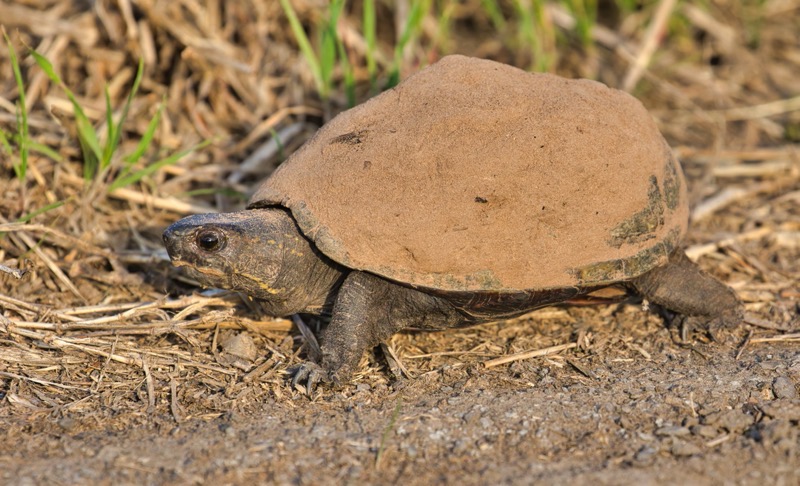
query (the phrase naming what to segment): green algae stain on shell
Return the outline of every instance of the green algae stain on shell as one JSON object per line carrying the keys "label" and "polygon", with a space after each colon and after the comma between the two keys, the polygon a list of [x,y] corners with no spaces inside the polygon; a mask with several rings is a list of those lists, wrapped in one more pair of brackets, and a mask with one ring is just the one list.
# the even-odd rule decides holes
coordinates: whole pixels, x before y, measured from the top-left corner
{"label": "green algae stain on shell", "polygon": [[366,138],[368,131],[366,130],[358,130],[337,136],[330,140],[329,145],[337,144],[357,145],[363,142]]}
{"label": "green algae stain on shell", "polygon": [[647,206],[626,220],[620,223],[612,229],[609,244],[617,249],[624,244],[634,244],[646,241],[656,237],[656,232],[664,223],[664,204],[656,176],[650,176],[647,200]]}
{"label": "green algae stain on shell", "polygon": [[680,200],[681,182],[678,173],[678,161],[672,152],[669,147],[665,147],[665,160],[667,160],[665,165],[664,184],[664,197],[667,207],[672,211],[676,210],[679,206]]}
{"label": "green algae stain on shell", "polygon": [[630,257],[603,261],[571,270],[571,274],[578,280],[579,284],[584,286],[599,285],[629,280],[637,277],[656,267],[665,264],[669,256],[678,246],[680,242],[681,230],[677,227],[670,230],[664,238],[654,245],[637,253]]}

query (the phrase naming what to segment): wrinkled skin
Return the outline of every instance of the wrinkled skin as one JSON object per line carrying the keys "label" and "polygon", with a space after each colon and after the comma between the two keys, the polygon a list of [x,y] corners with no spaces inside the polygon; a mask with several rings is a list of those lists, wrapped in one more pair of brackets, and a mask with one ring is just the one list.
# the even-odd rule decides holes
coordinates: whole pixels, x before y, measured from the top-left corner
{"label": "wrinkled skin", "polygon": [[[407,287],[372,274],[342,267],[321,254],[301,232],[287,210],[276,207],[221,214],[192,215],[175,223],[164,232],[165,245],[174,264],[185,267],[196,279],[209,286],[241,291],[259,299],[267,312],[273,315],[289,315],[297,313],[331,314],[331,322],[321,335],[322,358],[320,363],[307,362],[299,368],[293,382],[306,382],[309,393],[319,381],[341,385],[348,382],[364,352],[389,338],[392,334],[407,328],[438,330],[507,318],[590,292],[597,288],[575,288],[521,291],[509,294],[424,291]],[[716,327],[736,325],[742,316],[742,305],[732,290],[701,270],[678,249],[671,257],[669,263],[628,282],[628,286],[652,303]]]}

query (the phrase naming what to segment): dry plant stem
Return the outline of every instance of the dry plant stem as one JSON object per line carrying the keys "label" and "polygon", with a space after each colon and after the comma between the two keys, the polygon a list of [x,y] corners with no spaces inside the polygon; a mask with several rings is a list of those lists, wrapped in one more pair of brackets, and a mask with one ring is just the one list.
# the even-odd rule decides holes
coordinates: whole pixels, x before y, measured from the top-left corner
{"label": "dry plant stem", "polygon": [[724,160],[736,161],[741,164],[744,161],[760,161],[782,159],[796,160],[800,154],[800,147],[790,145],[778,147],[761,147],[744,150],[709,150],[700,148],[681,146],[675,148],[675,153],[679,159],[691,159],[696,162],[709,163],[715,164],[717,161]]}
{"label": "dry plant stem", "polygon": [[757,338],[750,339],[750,343],[758,343],[781,342],[800,342],[800,333],[792,333],[775,336]]}
{"label": "dry plant stem", "polygon": [[[0,322],[0,334],[5,333],[14,336],[19,336],[34,340],[42,341],[51,347],[61,349],[65,348],[76,349],[90,355],[103,357],[113,361],[143,369],[142,359],[147,355],[158,359],[148,364],[155,364],[159,366],[174,366],[177,358],[181,366],[207,370],[222,373],[226,375],[233,375],[237,373],[230,369],[201,363],[192,360],[192,355],[188,352],[178,352],[167,350],[163,353],[157,353],[150,351],[143,351],[139,348],[125,349],[111,354],[98,347],[110,348],[114,344],[104,340],[93,338],[77,338],[57,337],[47,333],[21,329]],[[123,351],[130,354],[126,355],[122,354]]]}
{"label": "dry plant stem", "polygon": [[736,354],[735,359],[738,360],[740,359],[748,345],[750,344],[752,336],[753,336],[753,331],[752,329],[748,331],[748,335],[739,347]]}
{"label": "dry plant stem", "polygon": [[[268,134],[290,116],[295,115],[303,115],[320,116],[322,112],[318,109],[305,106],[298,106],[296,107],[282,108],[257,125],[247,136],[237,143],[230,149],[229,153],[238,153],[244,151],[259,139]],[[285,144],[285,139],[281,139]]]}
{"label": "dry plant stem", "polygon": [[250,383],[256,380],[264,375],[269,369],[273,369],[281,363],[278,361],[273,357],[273,358],[268,359],[263,363],[259,365],[254,369],[246,374],[242,377],[242,381],[246,383]]}
{"label": "dry plant stem", "polygon": [[17,279],[21,279],[28,271],[24,269],[19,269],[10,267],[0,264],[0,271],[11,275]]}
{"label": "dry plant stem", "polygon": [[308,348],[307,352],[309,359],[315,362],[320,362],[322,358],[322,352],[320,346],[311,330],[297,314],[292,315],[292,320],[302,335],[306,343]]}
{"label": "dry plant stem", "polygon": [[736,30],[733,28],[718,21],[706,11],[690,3],[684,2],[681,6],[681,10],[689,21],[700,30],[714,37],[718,42],[719,50],[725,54],[729,54],[736,46]]}
{"label": "dry plant stem", "polygon": [[709,113],[723,116],[726,121],[750,120],[783,114],[788,112],[800,110],[800,96],[789,98],[752,106],[735,108],[711,112]]}
{"label": "dry plant stem", "polygon": [[18,222],[0,223],[0,232],[6,232],[10,233],[17,232],[31,232],[39,234],[41,238],[47,239],[50,242],[63,248],[68,249],[77,248],[87,253],[98,255],[111,259],[114,258],[114,253],[110,250],[93,245],[75,237],[62,232],[54,228],[39,224],[35,224]]}
{"label": "dry plant stem", "polygon": [[9,326],[6,330],[9,334],[13,334],[35,339],[39,339],[56,348],[72,348],[77,349],[86,353],[107,358],[114,361],[133,366],[141,367],[141,358],[137,359],[117,354],[113,354],[94,347],[81,344],[72,339],[56,337],[51,334],[41,333],[20,329],[15,329]]}
{"label": "dry plant stem", "polygon": [[[256,321],[242,318],[232,319],[228,313],[212,312],[206,311],[202,317],[185,321],[185,316],[194,313],[200,313],[209,308],[222,307],[230,308],[236,305],[234,294],[228,294],[232,299],[195,295],[173,300],[160,300],[149,302],[126,303],[111,305],[99,305],[55,310],[43,305],[29,303],[0,294],[0,304],[22,314],[28,312],[34,316],[46,316],[51,319],[57,319],[61,322],[48,322],[7,319],[8,323],[22,329],[35,329],[65,332],[76,330],[105,331],[117,334],[140,335],[156,335],[188,329],[210,329],[216,325],[228,329],[246,329],[257,333],[274,332],[288,332],[291,328],[291,324],[288,320]],[[130,322],[146,315],[170,309],[183,309],[170,320],[161,320],[146,322]],[[93,313],[107,314],[95,318],[82,319],[78,316]],[[107,313],[121,311],[113,314]]]}
{"label": "dry plant stem", "polygon": [[666,24],[669,19],[677,1],[678,0],[661,0],[659,3],[653,18],[646,32],[644,42],[637,56],[635,61],[629,68],[624,79],[622,86],[623,90],[630,92],[637,84],[649,63],[659,44],[664,33]]}
{"label": "dry plant stem", "polygon": [[733,436],[730,434],[723,434],[723,435],[717,438],[707,442],[705,444],[706,447],[711,448],[715,447],[721,444],[730,440]]}
{"label": "dry plant stem", "polygon": [[152,376],[150,371],[149,364],[149,359],[143,356],[142,356],[141,360],[142,364],[142,368],[145,375],[145,379],[146,387],[148,398],[148,412],[152,412],[155,408],[155,389]]}
{"label": "dry plant stem", "polygon": [[83,387],[79,387],[67,385],[60,383],[44,380],[39,379],[2,371],[0,371],[0,375],[8,378],[17,379],[43,385],[57,387],[57,388],[77,390],[86,391],[90,391]]}
{"label": "dry plant stem", "polygon": [[27,233],[23,232],[18,232],[17,235],[28,248],[34,251],[34,252],[45,264],[48,268],[65,287],[76,296],[85,302],[87,302],[86,298],[79,291],[69,278]]}
{"label": "dry plant stem", "polygon": [[169,197],[160,197],[148,195],[129,188],[119,188],[108,194],[112,197],[134,203],[171,211],[181,214],[187,214],[217,212],[215,209],[205,205],[196,203],[190,203]]}
{"label": "dry plant stem", "polygon": [[[592,27],[591,34],[592,39],[599,44],[614,52],[627,62],[632,63],[636,61],[633,53],[638,51],[638,47],[629,43],[615,32],[599,24],[596,24]],[[574,29],[577,22],[573,16],[561,5],[549,3],[545,7],[556,25],[565,30],[570,31]]]}
{"label": "dry plant stem", "polygon": [[179,423],[183,420],[180,405],[178,404],[177,387],[177,382],[176,377],[171,375],[170,378],[170,410],[173,417],[176,422]]}
{"label": "dry plant stem", "polygon": [[768,181],[753,185],[746,188],[740,187],[727,187],[713,196],[703,201],[694,208],[691,215],[692,221],[699,221],[713,214],[723,208],[735,202],[752,197],[765,192],[776,192],[792,181],[779,180],[777,181]]}
{"label": "dry plant stem", "polygon": [[63,320],[71,322],[81,320],[77,318],[51,310],[48,306],[38,304],[30,303],[8,296],[0,294],[0,304],[4,304],[3,306],[21,314],[30,313],[34,315],[42,315],[53,316]]}
{"label": "dry plant stem", "polygon": [[[190,203],[171,197],[161,197],[149,195],[133,189],[123,187],[115,190],[108,195],[111,197],[127,201],[132,203],[145,205],[154,208],[172,211],[181,214],[187,214],[215,212],[214,208],[202,204],[194,203]],[[84,183],[82,178],[71,174],[64,173],[62,176],[64,182],[77,186],[82,187]]]}
{"label": "dry plant stem", "polygon": [[402,361],[398,356],[394,349],[394,346],[389,344],[383,343],[380,346],[386,358],[389,363],[391,368],[393,363],[403,375],[410,379],[414,379],[415,375],[409,371]]}
{"label": "dry plant stem", "polygon": [[264,164],[267,161],[280,151],[280,147],[284,146],[302,132],[306,124],[303,122],[298,122],[287,126],[281,129],[276,136],[271,138],[248,156],[228,178],[228,182],[232,184],[239,183],[246,175],[259,172],[259,170]]}
{"label": "dry plant stem", "polygon": [[745,177],[749,178],[778,176],[800,166],[797,161],[789,160],[775,160],[753,164],[729,166],[715,166],[712,170],[713,177],[722,178],[736,178]]}
{"label": "dry plant stem", "polygon": [[693,245],[685,250],[686,255],[693,261],[697,261],[700,257],[741,242],[756,240],[766,237],[774,232],[774,228],[765,227],[761,227],[741,234],[712,243]]}
{"label": "dry plant stem", "polygon": [[416,355],[404,356],[405,359],[422,359],[435,357],[454,356],[464,356],[468,355],[481,356],[492,356],[493,354],[488,352],[480,351],[444,351],[440,352],[437,352],[421,354]]}
{"label": "dry plant stem", "polygon": [[82,46],[93,46],[97,41],[98,33],[96,29],[86,28],[87,23],[91,22],[90,16],[82,16],[80,20],[85,20],[84,22],[73,20],[62,20],[56,11],[45,12],[13,2],[2,2],[0,6],[0,17],[7,27],[22,27],[44,37],[49,37],[55,34],[65,34]]}
{"label": "dry plant stem", "polygon": [[779,324],[773,322],[768,320],[762,319],[753,315],[745,315],[744,322],[751,325],[765,329],[787,332],[792,331],[796,331],[795,324],[790,323],[785,325]]}
{"label": "dry plant stem", "polygon": [[483,363],[486,368],[489,368],[501,365],[506,363],[544,356],[577,347],[577,343],[568,343],[566,344],[558,345],[545,348],[517,353],[486,361]]}
{"label": "dry plant stem", "polygon": [[8,321],[17,328],[24,329],[34,329],[61,332],[66,332],[78,330],[95,331],[106,331],[111,334],[118,335],[157,335],[176,332],[183,330],[208,330],[217,326],[222,329],[244,329],[260,333],[273,332],[287,332],[291,330],[291,324],[285,320],[261,322],[252,321],[244,319],[221,321],[215,321],[205,316],[201,318],[177,322],[173,321],[157,321],[132,324],[123,324],[118,321],[94,323],[90,322],[52,323],[25,321],[10,319]]}

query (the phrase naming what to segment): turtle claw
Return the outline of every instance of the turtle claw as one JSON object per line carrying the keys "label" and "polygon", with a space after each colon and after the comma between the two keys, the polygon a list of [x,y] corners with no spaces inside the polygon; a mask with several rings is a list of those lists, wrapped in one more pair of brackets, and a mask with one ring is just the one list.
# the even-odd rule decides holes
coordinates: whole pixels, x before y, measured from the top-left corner
{"label": "turtle claw", "polygon": [[292,379],[292,384],[293,388],[297,388],[302,382],[306,383],[305,389],[308,396],[312,396],[314,389],[318,383],[331,381],[328,375],[321,366],[313,362],[305,362],[297,368]]}
{"label": "turtle claw", "polygon": [[678,316],[673,318],[672,322],[676,324],[679,330],[681,342],[685,343],[688,342],[690,333],[695,330],[705,331],[713,341],[722,344],[730,344],[731,340],[731,336],[727,331],[735,329],[742,323],[743,317],[741,309],[737,308],[724,312],[716,317],[702,316]]}

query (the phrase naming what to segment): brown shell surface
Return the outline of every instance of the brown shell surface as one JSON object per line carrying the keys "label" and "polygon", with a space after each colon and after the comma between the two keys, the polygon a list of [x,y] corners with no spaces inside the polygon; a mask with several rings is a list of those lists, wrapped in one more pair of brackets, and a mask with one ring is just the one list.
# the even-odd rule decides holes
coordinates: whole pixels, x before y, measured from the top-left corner
{"label": "brown shell surface", "polygon": [[645,108],[632,96],[590,80],[571,80],[547,74],[532,74],[503,64],[459,56],[448,56],[392,89],[334,118],[257,189],[249,207],[280,205],[289,208],[304,233],[329,257],[347,267],[367,271],[413,286],[450,291],[508,292],[602,285],[633,278],[664,263],[687,231],[688,209],[685,184],[679,164]]}

